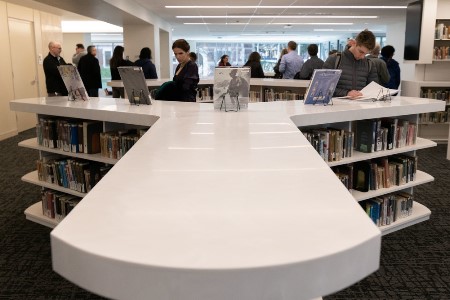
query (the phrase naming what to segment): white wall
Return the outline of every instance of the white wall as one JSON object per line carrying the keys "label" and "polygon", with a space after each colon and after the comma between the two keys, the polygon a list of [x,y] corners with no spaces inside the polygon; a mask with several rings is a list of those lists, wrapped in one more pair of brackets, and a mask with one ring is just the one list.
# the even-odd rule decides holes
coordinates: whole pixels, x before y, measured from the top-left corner
{"label": "white wall", "polygon": [[[0,39],[2,42],[2,55],[0,55],[0,64],[1,68],[0,85],[0,140],[17,134],[16,113],[9,110],[9,102],[14,99],[14,93],[10,50],[8,21],[8,17],[14,17],[15,19],[33,21],[35,38],[36,50],[35,48],[36,58],[42,57],[43,59],[48,53],[48,42],[54,40],[62,41],[61,22],[61,17],[40,11],[9,3],[5,1],[0,1]],[[46,94],[45,79],[42,65],[37,58],[36,63],[38,76],[39,92],[41,96]]]}
{"label": "white wall", "polygon": [[68,63],[72,63],[72,57],[75,52],[76,46],[76,44],[81,43],[85,46],[86,50],[91,43],[90,38],[90,34],[82,33],[63,33],[63,38],[62,47],[63,49],[61,55],[65,60]]}

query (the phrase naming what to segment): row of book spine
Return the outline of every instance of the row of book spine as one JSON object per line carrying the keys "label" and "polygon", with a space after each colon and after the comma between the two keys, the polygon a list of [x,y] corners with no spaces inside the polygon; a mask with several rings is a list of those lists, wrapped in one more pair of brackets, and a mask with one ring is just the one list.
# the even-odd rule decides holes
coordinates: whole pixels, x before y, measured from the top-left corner
{"label": "row of book spine", "polygon": [[126,131],[121,130],[117,131],[104,132],[100,133],[100,150],[101,156],[114,159],[119,159],[123,157],[139,139],[143,135],[145,131],[141,131],[137,132],[133,131]]}
{"label": "row of book spine", "polygon": [[420,123],[444,123],[449,122],[449,118],[448,117],[450,113],[450,108],[447,108],[447,111],[439,112],[428,113],[424,113],[420,114],[419,119]]}
{"label": "row of book spine", "polygon": [[[132,129],[103,132],[103,122],[99,121],[88,121],[69,119],[41,118],[36,126],[37,141],[40,146],[61,150],[67,152],[91,154],[100,153],[107,153],[102,156],[113,158],[121,158],[148,129]],[[101,136],[110,138],[113,137],[118,137],[119,141],[116,141],[114,145],[118,144],[114,154],[109,154],[108,150],[112,147],[110,144],[101,143]]]}
{"label": "row of book spine", "polygon": [[60,221],[66,217],[81,200],[81,198],[75,196],[60,192],[49,189],[45,189],[41,191],[41,193],[42,213],[46,217]]}
{"label": "row of book spine", "polygon": [[54,159],[45,157],[36,161],[39,180],[83,193],[88,193],[112,167],[110,165],[106,165],[101,163],[69,158],[58,158]]}
{"label": "row of book spine", "polygon": [[438,46],[434,47],[433,55],[433,59],[440,60],[445,60],[450,59],[449,50],[450,47],[448,46]]}
{"label": "row of book spine", "polygon": [[407,120],[399,120],[396,118],[392,119],[388,119],[370,119],[357,121],[354,130],[356,131],[355,150],[365,153],[371,153],[379,151],[389,150],[397,148],[401,148],[407,146],[416,144],[417,129],[417,125]]}
{"label": "row of book spine", "polygon": [[304,130],[303,133],[308,140],[315,149],[324,160],[329,162],[342,160],[344,158],[352,157],[353,153],[354,137],[354,133],[350,131],[346,131],[342,129],[324,128],[320,128],[318,129]]}
{"label": "row of book spine", "polygon": [[443,23],[437,23],[435,29],[435,39],[450,39],[450,26],[447,26]]}
{"label": "row of book spine", "polygon": [[304,98],[304,94],[300,93],[296,93],[289,90],[284,91],[282,92],[278,92],[273,89],[269,89],[267,87],[264,91],[264,102],[282,101],[303,100]]}
{"label": "row of book spine", "polygon": [[367,192],[371,190],[376,190],[384,188],[389,188],[393,186],[400,186],[415,180],[417,169],[417,156],[399,155],[394,155],[392,156],[379,158],[366,161],[362,161],[340,166],[333,167],[332,169],[347,189],[352,190],[357,190],[363,192]]}
{"label": "row of book spine", "polygon": [[376,225],[380,227],[384,226],[389,225],[395,222],[399,219],[407,217],[411,215],[413,211],[413,195],[405,192],[397,192],[397,193],[385,195],[370,199],[359,202],[361,206]]}
{"label": "row of book spine", "polygon": [[197,90],[197,101],[208,101],[213,100],[213,86],[208,86],[206,87],[199,87]]}
{"label": "row of book spine", "polygon": [[446,104],[450,104],[450,89],[444,89],[446,90],[440,89],[436,90],[430,89],[421,89],[420,93],[420,97],[422,98],[426,98],[440,100],[446,101]]}

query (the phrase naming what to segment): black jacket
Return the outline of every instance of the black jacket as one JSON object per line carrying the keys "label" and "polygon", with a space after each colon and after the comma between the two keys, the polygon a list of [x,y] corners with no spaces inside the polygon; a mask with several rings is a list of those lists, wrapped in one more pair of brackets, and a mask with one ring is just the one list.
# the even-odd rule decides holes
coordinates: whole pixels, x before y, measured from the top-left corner
{"label": "black jacket", "polygon": [[144,73],[145,78],[148,79],[158,79],[158,78],[155,65],[154,65],[150,59],[140,59],[136,61],[135,60],[134,65],[141,67]]}
{"label": "black jacket", "polygon": [[82,80],[86,89],[91,89],[102,88],[101,75],[100,67],[98,59],[93,55],[88,53],[80,58],[79,62],[77,67],[80,74]]}
{"label": "black jacket", "polygon": [[[179,74],[174,76],[173,80],[176,86],[177,101],[194,102],[196,101],[197,86],[199,81],[198,67],[197,64],[191,61],[188,61]],[[175,73],[180,69],[181,64],[179,64],[176,69]]]}
{"label": "black jacket", "polygon": [[49,53],[45,58],[43,62],[43,66],[46,79],[46,83],[47,93],[57,93],[67,97],[68,93],[62,78],[57,68],[60,65],[66,65],[66,63],[62,57],[57,58],[53,56]]}
{"label": "black jacket", "polygon": [[247,66],[251,68],[251,78],[264,78],[265,76],[260,62],[253,61],[251,62],[247,61],[244,67]]}

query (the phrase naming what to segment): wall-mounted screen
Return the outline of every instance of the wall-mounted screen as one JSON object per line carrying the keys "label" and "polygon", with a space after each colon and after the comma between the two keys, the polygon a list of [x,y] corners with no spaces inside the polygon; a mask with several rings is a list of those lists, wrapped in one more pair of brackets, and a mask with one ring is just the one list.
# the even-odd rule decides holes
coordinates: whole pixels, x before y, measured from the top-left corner
{"label": "wall-mounted screen", "polygon": [[420,52],[421,27],[422,23],[422,19],[423,1],[416,1],[411,3],[407,5],[405,37],[404,60],[418,60]]}

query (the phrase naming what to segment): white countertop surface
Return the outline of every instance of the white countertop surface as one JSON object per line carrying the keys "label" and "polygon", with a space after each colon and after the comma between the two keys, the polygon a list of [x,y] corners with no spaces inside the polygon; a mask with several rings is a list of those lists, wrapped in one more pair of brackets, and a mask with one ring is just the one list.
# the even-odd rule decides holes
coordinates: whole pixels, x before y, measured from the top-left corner
{"label": "white countertop surface", "polygon": [[[310,81],[308,80],[281,79],[265,78],[251,78],[250,83],[251,86],[260,86],[281,87],[285,87],[286,89],[298,87],[302,87],[304,88],[308,87]],[[147,79],[146,82],[149,87],[157,87],[161,85],[165,82],[173,80],[170,78],[162,78],[160,79]],[[214,79],[212,78],[201,78],[198,85],[214,85]],[[123,82],[120,80],[113,80],[108,82],[107,81],[107,85],[113,87],[123,87]]]}
{"label": "white countertop surface", "polygon": [[333,106],[305,106],[301,101],[250,103],[248,109],[237,113],[214,111],[212,104],[153,101],[153,105],[132,106],[120,99],[95,98],[85,102],[68,102],[63,98],[42,98],[15,100],[10,104],[13,110],[145,125],[154,125],[65,219],[51,233],[53,264],[55,271],[84,288],[105,296],[118,299],[259,299],[308,299],[332,293],[356,282],[378,269],[380,250],[380,232],[296,127],[358,119],[412,114],[443,109],[443,102],[427,99],[397,97],[390,103],[359,103],[335,100]]}

